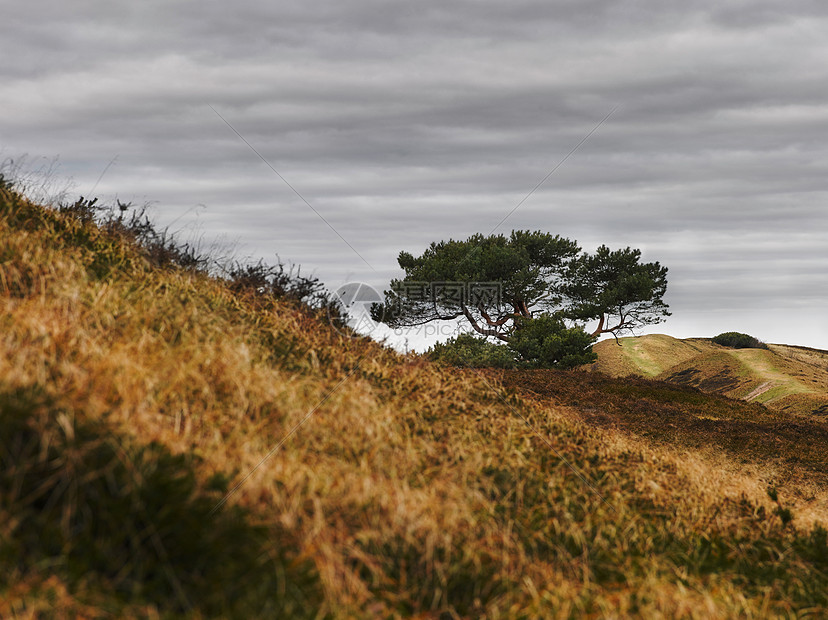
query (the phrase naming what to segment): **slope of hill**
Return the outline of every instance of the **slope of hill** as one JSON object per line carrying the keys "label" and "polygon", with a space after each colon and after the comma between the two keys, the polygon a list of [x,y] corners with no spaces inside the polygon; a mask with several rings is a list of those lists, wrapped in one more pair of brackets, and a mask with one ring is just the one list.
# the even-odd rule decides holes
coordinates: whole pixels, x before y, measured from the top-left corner
{"label": "slope of hill", "polygon": [[[443,368],[331,329],[323,316],[297,303],[218,279],[137,246],[128,229],[100,229],[84,209],[61,212],[33,205],[5,187],[0,188],[0,542],[0,617],[309,617],[529,618],[542,617],[760,617],[828,611],[828,514],[826,428],[816,421],[799,420],[668,384],[617,380],[581,373],[531,373],[516,377]],[[741,447],[731,429],[750,429],[751,441]],[[703,410],[720,419],[702,420]]]}
{"label": "slope of hill", "polygon": [[634,338],[607,339],[598,343],[592,348],[598,353],[598,360],[590,366],[589,370],[599,371],[610,376],[621,377],[633,374],[648,377],[655,377],[676,365],[695,358],[702,354],[715,350],[711,342],[700,339],[678,340],[666,335],[650,335]]}
{"label": "slope of hill", "polygon": [[600,359],[589,369],[616,377],[632,375],[657,378],[672,383],[697,387],[703,391],[763,404],[772,409],[800,415],[828,416],[828,352],[785,345],[769,345],[768,349],[734,349],[720,346],[702,338],[680,340],[664,335],[647,335],[599,342],[595,347]]}

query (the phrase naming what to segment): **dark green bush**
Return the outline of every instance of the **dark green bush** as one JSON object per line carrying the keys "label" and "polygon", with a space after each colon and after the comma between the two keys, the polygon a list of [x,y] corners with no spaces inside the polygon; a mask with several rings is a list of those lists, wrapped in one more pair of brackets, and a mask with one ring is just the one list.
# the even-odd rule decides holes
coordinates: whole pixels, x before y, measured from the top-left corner
{"label": "dark green bush", "polygon": [[529,367],[538,368],[551,368],[568,369],[594,362],[597,358],[591,347],[596,339],[579,327],[567,328],[560,315],[542,314],[532,319],[517,319],[515,331],[509,343],[509,348],[513,350],[519,360]]}
{"label": "dark green bush", "polygon": [[518,318],[509,342],[505,345],[497,344],[472,334],[462,334],[443,343],[436,344],[425,353],[429,359],[463,367],[522,368],[549,368],[568,369],[594,362],[597,358],[591,347],[595,339],[579,327],[568,328],[561,317],[557,315],[542,314],[532,319]]}
{"label": "dark green bush", "polygon": [[252,524],[246,512],[234,505],[215,510],[226,490],[226,477],[218,474],[204,485],[197,479],[194,457],[173,454],[160,444],[134,446],[99,421],[85,421],[59,409],[36,389],[0,391],[0,498],[2,530],[10,535],[0,542],[0,575],[47,573],[60,575],[73,589],[92,590],[128,604],[152,603],[165,613],[191,612],[221,617],[312,617],[318,608],[320,593],[317,578],[309,563],[291,558],[289,537],[274,528]]}
{"label": "dark green bush", "polygon": [[767,345],[763,342],[754,337],[747,334],[736,332],[725,332],[716,336],[711,340],[715,343],[724,346],[734,348],[751,348],[768,349]]}
{"label": "dark green bush", "polygon": [[514,368],[518,365],[513,352],[507,346],[493,343],[484,338],[465,333],[442,343],[437,343],[426,352],[426,356],[433,361],[437,361],[456,366],[477,368],[482,367],[507,368]]}

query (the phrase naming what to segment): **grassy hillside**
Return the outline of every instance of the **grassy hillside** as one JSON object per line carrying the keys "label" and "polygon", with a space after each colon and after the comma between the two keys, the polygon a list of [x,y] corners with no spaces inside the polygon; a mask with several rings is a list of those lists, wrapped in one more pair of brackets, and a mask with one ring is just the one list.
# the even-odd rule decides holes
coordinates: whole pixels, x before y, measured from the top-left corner
{"label": "grassy hillside", "polygon": [[599,360],[588,369],[616,377],[621,377],[633,374],[648,377],[655,377],[674,366],[695,358],[702,354],[716,349],[709,342],[701,339],[678,340],[666,335],[649,335],[635,338],[608,339],[598,343],[593,347],[599,356]]}
{"label": "grassy hillside", "polygon": [[692,339],[680,340],[664,335],[647,335],[599,342],[595,347],[600,359],[589,369],[616,377],[632,375],[657,378],[672,383],[696,387],[706,392],[715,393],[762,404],[774,410],[800,415],[828,416],[828,352],[785,345],[768,345],[768,349],[736,349],[719,346],[706,339]]}
{"label": "grassy hillside", "polygon": [[[743,617],[828,613],[828,533],[828,495],[825,484],[828,432],[819,423],[769,417],[768,410],[661,383],[622,381],[584,373],[494,374],[443,368],[331,330],[324,316],[292,300],[208,276],[194,263],[138,246],[129,229],[98,227],[83,209],[59,211],[32,205],[6,188],[0,190],[0,546],[0,617],[329,617],[334,618]],[[732,429],[751,429],[751,440],[741,443]]]}

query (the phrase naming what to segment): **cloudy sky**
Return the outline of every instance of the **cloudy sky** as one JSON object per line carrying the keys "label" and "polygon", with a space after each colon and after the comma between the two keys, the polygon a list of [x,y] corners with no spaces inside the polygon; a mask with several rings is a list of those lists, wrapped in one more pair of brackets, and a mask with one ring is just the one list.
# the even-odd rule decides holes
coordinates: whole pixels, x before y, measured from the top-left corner
{"label": "cloudy sky", "polygon": [[208,241],[216,239],[245,256],[298,263],[333,289],[351,280],[381,288],[401,273],[395,261],[400,249],[419,254],[431,241],[519,229],[539,229],[575,239],[585,248],[634,246],[669,268],[671,319],[649,331],[687,337],[743,330],[767,341],[828,348],[828,6],[818,0],[693,2],[583,0],[441,1],[172,1],[34,0],[5,6],[0,31],[5,60],[0,69],[0,156],[40,165],[59,157],[59,177],[72,179],[71,193],[143,203],[151,200],[158,223]]}

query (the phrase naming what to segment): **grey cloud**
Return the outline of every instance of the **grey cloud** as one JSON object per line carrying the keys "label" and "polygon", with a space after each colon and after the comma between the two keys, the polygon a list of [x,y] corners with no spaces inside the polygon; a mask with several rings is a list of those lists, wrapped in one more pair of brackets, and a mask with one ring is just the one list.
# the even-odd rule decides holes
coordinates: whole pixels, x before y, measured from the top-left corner
{"label": "grey cloud", "polygon": [[[816,321],[813,308],[828,303],[825,251],[828,106],[828,44],[824,39],[828,9],[815,1],[745,3],[611,1],[424,2],[402,5],[376,1],[305,2],[155,2],[128,5],[108,2],[23,3],[6,10],[0,34],[15,57],[2,68],[0,147],[3,155],[58,155],[81,192],[90,190],[108,163],[117,156],[95,190],[107,197],[155,202],[159,221],[237,240],[246,253],[297,261],[333,285],[350,276],[378,284],[397,274],[398,250],[421,251],[431,241],[489,231],[616,105],[613,116],[497,230],[539,228],[577,238],[585,247],[633,245],[670,267],[674,326],[703,324],[690,318],[700,312],[725,322],[723,307],[738,321],[740,305],[800,313],[789,329],[828,349],[828,330]],[[208,107],[212,104],[377,270],[373,273]]]}

